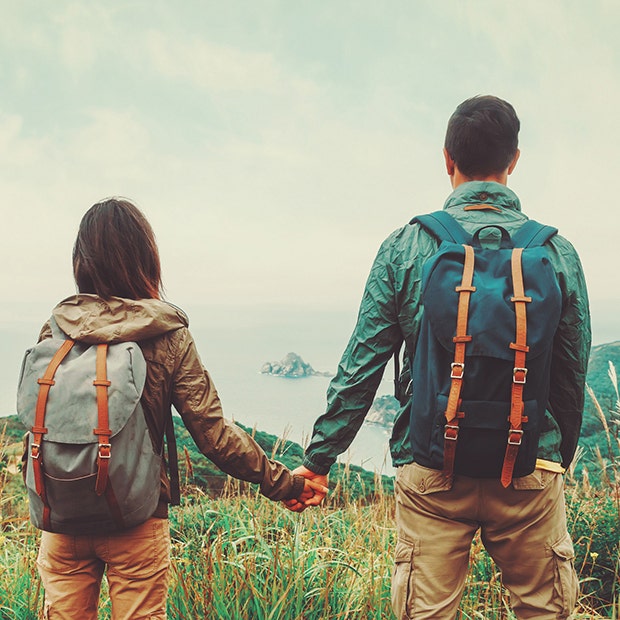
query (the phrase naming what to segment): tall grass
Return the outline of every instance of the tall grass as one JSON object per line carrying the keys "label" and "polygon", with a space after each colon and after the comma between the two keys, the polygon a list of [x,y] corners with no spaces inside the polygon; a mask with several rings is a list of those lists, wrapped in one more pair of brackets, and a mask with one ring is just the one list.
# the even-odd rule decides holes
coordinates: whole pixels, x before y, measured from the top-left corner
{"label": "tall grass", "polygon": [[[295,515],[261,497],[255,492],[240,493],[237,482],[230,481],[219,499],[208,498],[200,489],[187,488],[183,508],[171,510],[172,564],[168,609],[170,619],[267,620],[308,620],[329,619],[368,620],[393,618],[390,602],[390,583],[395,536],[393,495],[382,490],[379,478],[373,494],[362,488],[364,481],[351,471],[343,484],[338,484],[323,507]],[[597,454],[597,467],[604,476],[592,476],[586,467],[579,477],[570,472],[565,483],[569,523],[576,550],[576,567],[582,587],[576,619],[620,618],[620,572],[618,543],[620,536],[619,475],[615,449],[620,411],[605,412],[599,407],[609,443]],[[5,446],[0,432],[0,620],[36,618],[44,600],[35,567],[38,533],[28,524],[26,503],[20,477],[12,472],[18,448]],[[477,538],[472,548],[470,570],[458,619],[513,619],[508,599],[495,566]],[[104,590],[100,618],[111,617]]]}
{"label": "tall grass", "polygon": [[35,566],[38,534],[28,522],[26,497],[17,466],[20,445],[8,445],[5,439],[4,428],[0,426],[0,620],[34,620],[38,618],[37,611],[42,605],[42,592]]}
{"label": "tall grass", "polygon": [[175,543],[174,555],[181,560],[175,562],[169,606],[173,618],[255,618],[259,620],[286,618],[388,618],[390,557],[389,550],[393,533],[386,505],[353,505],[346,509],[308,512],[299,517],[256,496],[232,496],[205,505],[201,502],[177,515],[172,521]]}

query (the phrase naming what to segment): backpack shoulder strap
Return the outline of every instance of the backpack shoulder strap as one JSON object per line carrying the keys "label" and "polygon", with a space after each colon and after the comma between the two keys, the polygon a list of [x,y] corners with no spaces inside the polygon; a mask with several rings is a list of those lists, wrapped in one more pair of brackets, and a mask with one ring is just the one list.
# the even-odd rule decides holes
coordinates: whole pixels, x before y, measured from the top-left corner
{"label": "backpack shoulder strap", "polygon": [[178,463],[178,454],[174,426],[174,422],[172,416],[172,412],[169,408],[166,418],[165,435],[168,457],[168,464],[170,487],[170,501],[171,505],[180,505],[180,481]]}
{"label": "backpack shoulder strap", "polygon": [[449,241],[462,244],[469,244],[471,241],[471,237],[455,219],[445,211],[441,210],[430,214],[418,216],[412,219],[410,223],[417,223],[434,236],[441,241]]}
{"label": "backpack shoulder strap", "polygon": [[528,220],[521,227],[512,237],[514,247],[525,248],[530,247],[541,246],[552,237],[558,233],[558,229],[553,227],[544,225],[532,220]]}

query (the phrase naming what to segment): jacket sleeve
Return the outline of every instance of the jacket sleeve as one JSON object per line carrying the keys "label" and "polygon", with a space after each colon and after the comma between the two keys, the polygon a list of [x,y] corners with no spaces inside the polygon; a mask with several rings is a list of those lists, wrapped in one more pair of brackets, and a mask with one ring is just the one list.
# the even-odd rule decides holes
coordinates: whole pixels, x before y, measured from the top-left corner
{"label": "jacket sleeve", "polygon": [[204,369],[190,333],[183,329],[173,376],[172,402],[201,452],[224,472],[236,478],[259,484],[261,493],[270,499],[277,500],[296,498],[301,494],[304,484],[304,478],[294,475],[281,463],[270,460],[255,440],[239,427],[223,417],[221,402],[208,372]]}
{"label": "jacket sleeve", "polygon": [[562,438],[560,448],[563,466],[568,467],[573,459],[580,433],[584,404],[584,394],[588,361],[591,343],[591,330],[588,297],[584,274],[578,255],[570,243],[561,237],[554,237],[549,253],[556,270],[562,294],[562,314],[553,345],[549,402],[550,410],[560,429]]}
{"label": "jacket sleeve", "polygon": [[304,465],[316,474],[326,474],[338,456],[348,448],[359,430],[372,403],[387,363],[402,341],[397,315],[394,278],[389,257],[391,242],[390,237],[381,247],[372,267],[367,281],[354,331],[341,359],[337,372],[328,389],[326,412],[315,421],[312,438],[305,454]]}

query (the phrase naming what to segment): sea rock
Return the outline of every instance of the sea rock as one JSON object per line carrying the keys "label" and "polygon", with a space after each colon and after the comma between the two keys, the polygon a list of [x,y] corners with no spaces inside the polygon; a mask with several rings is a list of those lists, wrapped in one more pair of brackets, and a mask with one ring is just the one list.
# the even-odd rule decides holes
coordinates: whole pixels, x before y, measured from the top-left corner
{"label": "sea rock", "polygon": [[301,378],[313,376],[332,376],[332,373],[318,371],[314,370],[310,364],[305,362],[297,353],[290,352],[280,361],[266,362],[259,371],[263,374],[267,374],[280,377],[291,378]]}
{"label": "sea rock", "polygon": [[391,428],[393,425],[400,406],[396,398],[390,395],[383,395],[376,398],[365,419],[365,423],[380,426],[387,428]]}

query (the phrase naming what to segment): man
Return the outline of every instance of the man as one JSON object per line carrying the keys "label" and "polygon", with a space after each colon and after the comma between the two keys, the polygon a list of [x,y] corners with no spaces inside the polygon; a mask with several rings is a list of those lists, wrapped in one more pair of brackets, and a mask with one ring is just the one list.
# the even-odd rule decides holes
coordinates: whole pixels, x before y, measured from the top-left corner
{"label": "man", "polygon": [[[547,411],[543,411],[535,472],[502,484],[498,478],[474,478],[429,468],[414,461],[409,428],[411,398],[416,399],[416,379],[396,421],[390,443],[393,464],[396,468],[397,535],[391,597],[397,619],[454,619],[463,591],[471,542],[478,529],[484,545],[502,571],[503,583],[510,592],[512,608],[519,619],[570,618],[577,597],[577,579],[573,566],[574,553],[566,525],[562,475],[574,456],[581,424],[586,369],[590,345],[590,329],[587,293],[579,258],[569,242],[557,234],[544,243],[561,290],[560,319],[552,341],[550,383]],[[328,392],[328,409],[315,423],[313,435],[298,473],[325,485],[330,467],[351,443],[371,405],[388,359],[404,344],[409,366],[414,358],[423,314],[420,289],[423,264],[437,252],[438,241],[417,223],[411,223],[390,235],[379,250],[366,285],[357,324]],[[507,187],[507,179],[517,165],[519,121],[511,104],[492,96],[478,96],[461,103],[449,120],[444,147],[445,164],[453,189],[443,208],[470,234],[489,224],[500,225],[512,235],[527,221],[516,195]],[[292,500],[288,507],[301,511],[305,506]],[[491,234],[485,241],[491,247],[498,247]]]}

